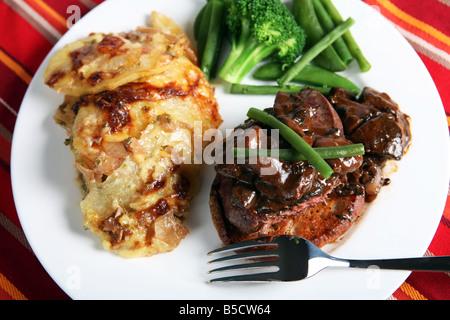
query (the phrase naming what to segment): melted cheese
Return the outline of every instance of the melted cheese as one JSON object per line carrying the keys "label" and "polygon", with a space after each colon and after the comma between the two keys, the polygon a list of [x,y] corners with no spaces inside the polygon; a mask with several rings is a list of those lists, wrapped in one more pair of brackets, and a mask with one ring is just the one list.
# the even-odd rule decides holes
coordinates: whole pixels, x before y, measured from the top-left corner
{"label": "melted cheese", "polygon": [[44,72],[44,79],[46,84],[58,91],[68,95],[79,96],[86,94],[91,94],[112,89],[127,83],[138,81],[143,78],[155,77],[155,81],[169,83],[172,74],[174,79],[182,80],[179,73],[184,69],[178,69],[179,60],[172,57],[185,59],[195,64],[197,62],[194,48],[183,31],[168,18],[158,12],[153,12],[150,27],[138,27],[135,31],[115,34],[94,33],[87,37],[69,44],[56,53],[51,59],[48,66]]}
{"label": "melted cheese", "polygon": [[168,18],[158,13],[153,13],[151,27],[139,28],[133,32],[118,34],[95,34],[66,46],[51,59],[44,76],[47,85],[67,95],[65,101],[56,112],[55,120],[65,128],[85,192],[84,198],[80,204],[84,219],[84,227],[99,236],[105,249],[114,251],[124,257],[140,257],[173,250],[189,232],[183,223],[188,213],[188,206],[198,187],[197,177],[199,166],[179,163],[174,155],[188,153],[192,164],[194,126],[200,122],[202,131],[219,127],[222,122],[213,90],[196,64],[196,56],[186,35]]}

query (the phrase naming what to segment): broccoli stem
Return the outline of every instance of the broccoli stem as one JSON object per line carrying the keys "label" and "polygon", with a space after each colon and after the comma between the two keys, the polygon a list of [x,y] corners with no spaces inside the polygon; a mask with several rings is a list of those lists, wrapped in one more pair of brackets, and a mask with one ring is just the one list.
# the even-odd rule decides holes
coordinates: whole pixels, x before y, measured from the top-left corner
{"label": "broccoli stem", "polygon": [[271,54],[275,50],[276,46],[268,46],[260,43],[252,38],[249,26],[247,21],[242,21],[242,30],[239,38],[235,46],[232,47],[230,53],[218,74],[221,78],[230,83],[237,84],[241,83],[247,74],[260,62]]}
{"label": "broccoli stem", "polygon": [[350,29],[350,28],[355,22],[355,20],[349,17],[346,21],[335,28],[312,47],[297,61],[292,65],[278,81],[279,86],[284,86],[289,82],[309,63],[322,52],[327,48],[337,39]]}
{"label": "broccoli stem", "polygon": [[332,87],[324,87],[326,86],[321,87],[307,86],[287,85],[283,87],[278,86],[274,85],[275,86],[267,85],[259,85],[237,84],[232,84],[230,91],[231,94],[259,95],[275,95],[279,92],[283,92],[289,94],[293,94],[301,92],[303,89],[310,88],[314,89],[324,94],[328,94]]}
{"label": "broccoli stem", "polygon": [[[306,65],[304,69],[299,72],[292,80],[292,82],[304,83],[321,87],[340,87],[348,89],[354,96],[358,95],[361,91],[359,87],[348,79],[338,74],[314,65]],[[283,72],[281,64],[276,63],[268,63],[261,66],[253,73],[253,78],[257,80],[268,81],[275,81],[283,75]]]}
{"label": "broccoli stem", "polygon": [[273,59],[286,65],[290,65],[302,52],[305,42],[306,36],[303,29],[297,24],[294,17],[284,3],[279,0],[232,0],[226,18],[226,24],[231,37],[231,49],[223,65],[218,74],[220,78],[229,83],[235,83],[239,84],[250,72],[257,64],[269,56]]}
{"label": "broccoli stem", "polygon": [[219,71],[218,76],[224,78],[230,71],[234,66],[236,61],[240,56],[242,52],[245,48],[246,41],[250,38],[250,29],[248,21],[242,20],[241,28],[241,32],[238,39],[234,34],[231,42],[232,46],[228,55],[223,65]]}
{"label": "broccoli stem", "polygon": [[[348,31],[342,36],[354,58],[356,59],[359,65],[362,72],[366,72],[371,69],[371,65],[365,57],[350,31]],[[331,0],[320,0],[328,12],[335,24],[338,25],[344,22],[342,17],[339,12],[334,5]]]}

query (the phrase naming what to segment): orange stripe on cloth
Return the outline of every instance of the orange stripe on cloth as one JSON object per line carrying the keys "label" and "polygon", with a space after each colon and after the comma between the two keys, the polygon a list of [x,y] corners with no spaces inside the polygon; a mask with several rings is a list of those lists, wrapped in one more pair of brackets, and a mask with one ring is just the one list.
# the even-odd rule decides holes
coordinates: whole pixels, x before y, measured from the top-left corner
{"label": "orange stripe on cloth", "polygon": [[57,12],[51,7],[41,0],[25,0],[25,2],[37,12],[46,20],[56,28],[59,32],[64,33],[68,30],[67,24],[67,20]]}
{"label": "orange stripe on cloth", "polygon": [[408,40],[415,50],[419,52],[446,68],[450,70],[450,46],[449,46],[433,37],[428,33],[400,19],[390,11],[385,8],[386,7],[381,6],[378,0],[363,0],[368,4],[375,7],[384,17],[390,20],[404,37]]}
{"label": "orange stripe on cloth", "polygon": [[447,120],[449,128],[450,130],[450,116],[447,116]]}
{"label": "orange stripe on cloth", "polygon": [[413,300],[428,300],[423,295],[410,285],[406,282],[404,282],[399,289]]}
{"label": "orange stripe on cloth", "polygon": [[32,76],[28,74],[28,72],[21,66],[4,52],[4,51],[0,50],[0,61],[2,62],[9,68],[27,84],[31,83],[32,77]]}
{"label": "orange stripe on cloth", "polygon": [[[371,1],[365,1],[368,3],[374,5],[379,5],[387,10],[394,16],[398,19],[406,23],[411,27],[415,28],[423,32],[427,35],[440,42],[446,45],[446,46],[450,46],[450,37],[446,35],[432,26],[424,22],[419,20],[403,11],[396,6],[389,0],[373,0]],[[447,47],[447,52],[449,52]]]}
{"label": "orange stripe on cloth", "polygon": [[411,45],[417,52],[421,53],[444,67],[450,71],[450,54],[445,51],[438,48],[434,46],[430,43],[422,38],[404,29],[399,26],[396,27],[402,35],[406,38]]}
{"label": "orange stripe on cloth", "polygon": [[448,18],[450,15],[450,8],[442,3],[436,0],[394,0],[390,0],[396,7],[417,19],[432,26],[442,32],[448,36],[450,36],[450,25],[448,25]]}
{"label": "orange stripe on cloth", "polygon": [[7,279],[1,272],[0,275],[0,287],[6,292],[15,300],[29,300]]}
{"label": "orange stripe on cloth", "polygon": [[401,10],[388,0],[377,0],[378,2],[395,15],[400,19],[424,31],[438,40],[444,43],[450,47],[450,37],[426,23],[415,18]]}
{"label": "orange stripe on cloth", "polygon": [[33,0],[37,3],[53,17],[62,25],[66,27],[67,27],[67,22],[65,18],[64,18],[52,8],[43,1],[41,0]]}
{"label": "orange stripe on cloth", "polygon": [[387,299],[390,300],[397,300],[408,301],[413,299],[406,294],[399,288]]}

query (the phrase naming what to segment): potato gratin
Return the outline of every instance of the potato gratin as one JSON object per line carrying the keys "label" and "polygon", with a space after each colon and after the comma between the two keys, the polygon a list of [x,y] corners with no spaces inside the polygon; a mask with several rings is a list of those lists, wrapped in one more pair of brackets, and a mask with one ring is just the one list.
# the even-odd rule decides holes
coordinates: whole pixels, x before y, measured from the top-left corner
{"label": "potato gratin", "polygon": [[105,248],[127,258],[147,256],[173,250],[189,232],[183,222],[188,213],[188,205],[196,191],[198,166],[193,164],[178,164],[173,159],[173,151],[193,150],[194,122],[201,122],[202,131],[219,127],[222,122],[213,90],[198,67],[195,49],[186,35],[170,18],[153,11],[148,27],[140,27],[133,31],[116,34],[93,33],[86,38],[67,45],[53,56],[44,74],[46,84],[66,96],[56,113],[55,120],[66,129],[68,136],[66,143],[72,150],[85,194],[81,204],[84,220],[84,227],[99,236]]}

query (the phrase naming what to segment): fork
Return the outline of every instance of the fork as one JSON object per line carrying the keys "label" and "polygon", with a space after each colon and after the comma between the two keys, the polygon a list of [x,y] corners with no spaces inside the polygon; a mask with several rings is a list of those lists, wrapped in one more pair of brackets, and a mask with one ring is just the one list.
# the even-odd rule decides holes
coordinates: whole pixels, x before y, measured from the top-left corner
{"label": "fork", "polygon": [[295,236],[276,236],[278,237],[261,238],[245,241],[214,250],[208,253],[209,256],[227,253],[233,253],[229,255],[223,256],[208,262],[210,263],[229,262],[233,264],[209,270],[209,273],[218,273],[226,271],[241,272],[238,274],[211,279],[210,282],[249,281],[265,282],[272,281],[296,281],[308,278],[329,267],[367,268],[376,267],[382,269],[416,271],[429,271],[446,272],[450,271],[450,256],[391,259],[369,260],[363,260],[343,259],[330,256],[306,239]]}

